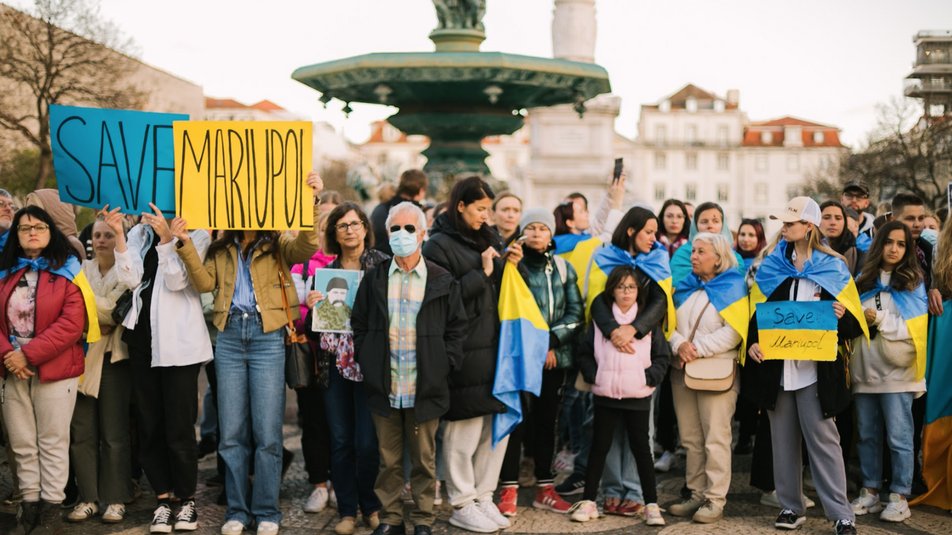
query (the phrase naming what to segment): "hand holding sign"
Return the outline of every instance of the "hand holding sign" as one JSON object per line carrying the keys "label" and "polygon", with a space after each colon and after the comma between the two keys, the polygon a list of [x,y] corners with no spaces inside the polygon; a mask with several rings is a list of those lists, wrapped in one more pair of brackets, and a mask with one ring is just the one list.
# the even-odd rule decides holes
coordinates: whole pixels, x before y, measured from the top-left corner
{"label": "hand holding sign", "polygon": [[306,184],[312,188],[313,195],[315,199],[318,199],[320,195],[323,190],[324,186],[323,182],[319,175],[316,171],[311,171],[307,177]]}
{"label": "hand holding sign", "polygon": [[171,234],[181,242],[186,243],[191,240],[187,228],[187,222],[183,218],[177,217],[173,219],[170,228]]}
{"label": "hand holding sign", "polygon": [[841,303],[837,302],[833,302],[833,308],[835,316],[838,320],[842,318],[846,312],[845,307]]}
{"label": "hand holding sign", "polygon": [[123,221],[124,217],[121,211],[121,207],[117,207],[109,211],[109,206],[108,204],[99,212],[99,216],[112,231],[115,236],[116,243],[115,247],[115,251],[123,254],[126,250],[126,242]]}
{"label": "hand holding sign", "polygon": [[169,243],[172,239],[171,230],[167,222],[160,209],[150,202],[149,205],[153,211],[153,215],[146,212],[142,212],[142,218],[145,223],[152,227],[153,230],[160,239],[160,244],[164,244]]}
{"label": "hand holding sign", "polygon": [[759,344],[757,343],[753,343],[748,350],[748,356],[753,360],[758,363],[763,362],[764,356]]}

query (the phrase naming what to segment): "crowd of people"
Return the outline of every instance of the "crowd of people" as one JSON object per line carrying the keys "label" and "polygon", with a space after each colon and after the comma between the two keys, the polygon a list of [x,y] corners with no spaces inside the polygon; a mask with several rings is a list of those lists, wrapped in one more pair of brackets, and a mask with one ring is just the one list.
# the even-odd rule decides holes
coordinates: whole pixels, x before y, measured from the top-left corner
{"label": "crowd of people", "polygon": [[[625,176],[613,180],[590,212],[587,197],[572,192],[556,208],[533,206],[475,176],[456,181],[445,203],[427,205],[428,177],[411,169],[371,213],[324,187],[316,172],[306,178],[315,198],[312,231],[206,231],[154,210],[134,218],[106,205],[82,234],[54,190],[35,191],[20,204],[0,189],[0,333],[2,427],[18,505],[16,534],[59,532],[64,502],[67,522],[122,522],[143,473],[156,497],[150,533],[196,530],[200,519],[196,495],[199,455],[216,451],[225,514],[220,533],[274,535],[281,529],[280,486],[292,454],[283,447],[288,333],[305,332],[311,367],[296,391],[305,467],[312,489],[303,507],[310,514],[337,507],[336,534],[352,534],[361,521],[377,535],[430,534],[437,506],[448,500],[451,525],[480,534],[506,529],[519,511],[518,487],[535,487],[531,505],[582,523],[606,514],[643,519],[648,526],[664,526],[666,514],[709,525],[723,518],[732,476],[732,455],[751,455],[750,484],[763,492],[761,503],[777,507],[776,529],[797,529],[814,503],[803,491],[812,486],[837,535],[856,533],[855,516],[876,513],[883,522],[901,522],[910,517],[909,499],[942,482],[924,481],[921,459],[927,356],[951,354],[926,336],[927,321],[948,323],[952,283],[952,226],[914,194],[900,192],[874,215],[865,183],[849,183],[838,199],[793,198],[772,218],[781,230],[767,236],[763,220],[743,219],[734,228],[720,205],[667,199],[657,213],[643,203],[625,206]],[[549,330],[535,367],[538,390],[521,394],[521,422],[501,439],[494,431],[494,419],[507,408],[495,395],[502,329],[499,309],[504,273],[516,270]],[[757,309],[814,313],[835,337],[827,353],[777,352]],[[684,484],[677,503],[659,505],[656,473],[670,470],[684,455]],[[323,268],[362,272],[350,305],[343,303],[349,284],[343,277],[317,284]],[[201,442],[196,443],[200,371],[204,368],[210,384],[201,409]],[[326,316],[334,327],[315,331],[314,315]]]}

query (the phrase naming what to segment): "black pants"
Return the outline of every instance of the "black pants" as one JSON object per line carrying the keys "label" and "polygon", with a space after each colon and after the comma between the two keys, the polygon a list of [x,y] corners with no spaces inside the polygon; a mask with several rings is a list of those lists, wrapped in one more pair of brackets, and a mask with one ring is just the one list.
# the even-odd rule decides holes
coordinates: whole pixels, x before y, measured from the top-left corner
{"label": "black pants", "polygon": [[[524,420],[511,432],[500,476],[502,485],[515,485],[518,481],[521,454],[523,443],[526,447],[526,454],[535,460],[535,475],[540,485],[553,483],[552,463],[556,439],[555,432],[560,403],[560,389],[565,379],[565,371],[561,369],[543,370],[540,394],[537,399],[530,394],[523,394],[531,398],[528,404],[524,396],[522,405]],[[533,426],[526,425],[530,410]]]}
{"label": "black pants", "polygon": [[739,443],[749,442],[753,438],[756,433],[758,424],[759,412],[757,406],[753,403],[741,396],[737,400],[734,418],[739,422]]}
{"label": "black pants", "polygon": [[616,426],[624,425],[627,433],[631,450],[635,460],[639,478],[641,482],[645,504],[657,503],[657,493],[655,475],[649,437],[649,410],[628,410],[611,408],[599,405],[596,401],[594,408],[593,435],[592,444],[587,466],[583,499],[592,500],[596,499],[607,455],[611,447]]}
{"label": "black pants", "polygon": [[151,367],[152,355],[147,351],[137,351],[130,347],[130,355],[133,383],[133,396],[136,402],[141,464],[156,495],[172,492],[181,499],[191,498],[195,495],[197,476],[197,448],[194,428],[198,412],[197,381],[201,364],[173,367]]}
{"label": "black pants", "polygon": [[676,413],[674,409],[673,396],[669,370],[659,388],[656,424],[656,441],[662,447],[663,451],[672,452],[676,451],[678,438]]}
{"label": "black pants", "polygon": [[757,416],[755,438],[753,446],[750,473],[750,485],[764,492],[771,492],[775,490],[775,485],[773,471],[773,452],[769,418],[766,410],[761,410]]}
{"label": "black pants", "polygon": [[301,443],[309,484],[316,485],[330,480],[330,460],[331,456],[330,435],[326,414],[324,396],[320,386],[311,386],[296,390],[299,414],[299,423],[302,429]]}

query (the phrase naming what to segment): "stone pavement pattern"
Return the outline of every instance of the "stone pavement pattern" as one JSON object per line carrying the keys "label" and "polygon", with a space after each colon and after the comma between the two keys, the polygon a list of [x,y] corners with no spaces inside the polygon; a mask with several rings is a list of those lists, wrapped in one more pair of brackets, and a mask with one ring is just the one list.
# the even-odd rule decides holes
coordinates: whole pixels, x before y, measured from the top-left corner
{"label": "stone pavement pattern", "polygon": [[[519,497],[520,509],[512,527],[504,532],[515,534],[596,533],[611,535],[635,533],[653,533],[659,535],[682,535],[782,533],[773,529],[773,522],[778,511],[759,504],[759,492],[748,485],[750,456],[734,456],[734,474],[724,520],[714,525],[700,525],[665,514],[668,525],[663,528],[650,528],[632,519],[609,516],[585,523],[574,523],[565,516],[531,509],[532,490],[522,489]],[[330,508],[319,514],[306,514],[301,510],[310,490],[300,450],[300,432],[295,425],[285,425],[286,446],[295,452],[295,459],[284,480],[281,495],[284,514],[281,533],[288,535],[332,534],[337,520],[336,511]],[[902,524],[895,525],[880,522],[875,514],[859,517],[859,533],[871,535],[890,534],[951,534],[952,530],[952,514],[930,507],[913,508],[913,517]],[[97,518],[81,524],[65,524],[64,534],[73,535],[139,535],[147,533],[154,501],[153,495],[147,489],[140,498],[128,506],[126,521],[116,525],[102,525]],[[197,501],[199,506],[200,526],[195,535],[218,535],[223,518],[224,506],[214,505],[221,487],[207,487],[203,481],[215,474],[215,457],[211,454],[201,461]],[[659,474],[659,499],[662,506],[674,502],[683,483],[683,457],[677,467],[667,474]],[[798,533],[806,535],[833,533],[831,523],[824,518],[819,506],[808,511],[808,521]],[[447,524],[450,511],[445,499],[433,533],[459,535],[470,533]],[[13,529],[15,508],[0,506],[0,534],[8,533]],[[6,495],[10,489],[9,475],[5,467],[0,472],[0,495]],[[358,535],[368,535],[372,530],[362,526],[357,531]],[[5,464],[5,456],[0,449],[0,459]]]}

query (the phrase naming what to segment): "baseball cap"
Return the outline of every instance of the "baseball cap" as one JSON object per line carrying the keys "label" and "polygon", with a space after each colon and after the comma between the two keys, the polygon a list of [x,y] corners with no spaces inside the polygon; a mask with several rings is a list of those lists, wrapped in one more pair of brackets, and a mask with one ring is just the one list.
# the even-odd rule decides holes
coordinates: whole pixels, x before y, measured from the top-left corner
{"label": "baseball cap", "polygon": [[770,219],[790,223],[801,221],[805,221],[816,225],[820,225],[821,215],[821,211],[819,205],[812,198],[804,196],[800,196],[789,200],[782,214],[770,215]]}
{"label": "baseball cap", "polygon": [[865,182],[859,181],[850,181],[845,185],[843,189],[843,193],[852,191],[856,191],[866,196],[869,196],[869,189]]}

